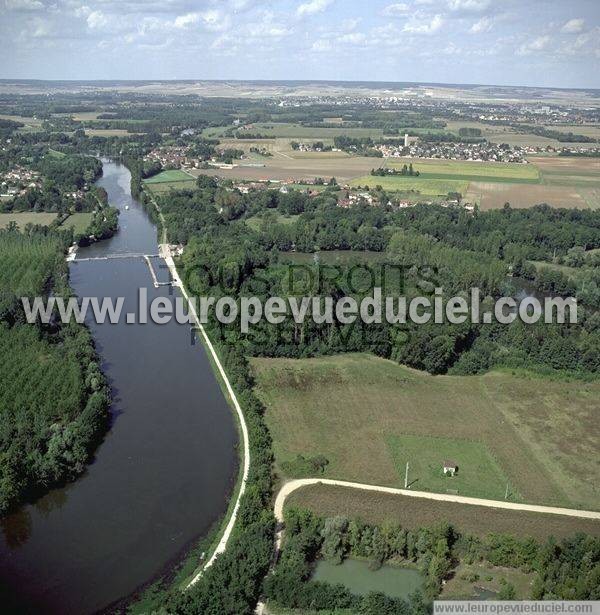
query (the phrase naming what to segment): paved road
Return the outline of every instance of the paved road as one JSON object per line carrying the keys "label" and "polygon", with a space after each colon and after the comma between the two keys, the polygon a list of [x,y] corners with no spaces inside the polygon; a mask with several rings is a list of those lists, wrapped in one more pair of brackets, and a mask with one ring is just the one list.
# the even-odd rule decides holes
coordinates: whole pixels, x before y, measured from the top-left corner
{"label": "paved road", "polygon": [[283,510],[285,501],[290,494],[300,488],[311,485],[320,484],[331,485],[370,491],[441,501],[493,508],[542,513],[600,520],[600,512],[535,505],[504,501],[490,500],[461,496],[435,493],[357,483],[338,480],[318,478],[292,480],[284,484],[277,495],[274,508],[275,517],[279,522],[283,522]]}

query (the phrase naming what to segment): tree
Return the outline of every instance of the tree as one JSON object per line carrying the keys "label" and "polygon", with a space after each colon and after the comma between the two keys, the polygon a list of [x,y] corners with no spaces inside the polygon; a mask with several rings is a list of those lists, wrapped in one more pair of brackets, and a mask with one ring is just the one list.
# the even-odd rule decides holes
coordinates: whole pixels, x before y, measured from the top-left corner
{"label": "tree", "polygon": [[347,543],[346,532],[348,528],[348,519],[340,515],[335,517],[326,519],[322,532],[323,541],[321,549],[324,557],[331,560],[336,563],[341,563],[346,552],[347,548]]}

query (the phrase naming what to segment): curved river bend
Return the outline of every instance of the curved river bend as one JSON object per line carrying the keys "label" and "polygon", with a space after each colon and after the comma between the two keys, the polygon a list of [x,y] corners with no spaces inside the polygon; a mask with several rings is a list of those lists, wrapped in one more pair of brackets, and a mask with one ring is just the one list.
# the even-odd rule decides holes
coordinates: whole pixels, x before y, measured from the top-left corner
{"label": "curved river bend", "polygon": [[[237,434],[234,419],[201,345],[191,346],[189,326],[172,323],[164,325],[90,324],[106,372],[113,388],[112,425],[93,462],[80,479],[3,519],[0,540],[0,612],[91,614],[128,595],[166,569],[225,512],[239,466],[236,453]],[[98,183],[107,190],[110,203],[121,210],[119,232],[111,239],[80,250],[77,256],[81,258],[121,253],[158,254],[156,229],[143,207],[130,196],[130,175],[126,167],[104,160],[104,175]],[[71,266],[71,284],[78,296],[125,297],[124,312],[136,311],[138,287],[147,287],[148,300],[169,294],[169,287],[154,288],[147,264],[142,258],[75,262]],[[167,271],[159,268],[162,261],[152,259],[159,279],[167,280]]]}

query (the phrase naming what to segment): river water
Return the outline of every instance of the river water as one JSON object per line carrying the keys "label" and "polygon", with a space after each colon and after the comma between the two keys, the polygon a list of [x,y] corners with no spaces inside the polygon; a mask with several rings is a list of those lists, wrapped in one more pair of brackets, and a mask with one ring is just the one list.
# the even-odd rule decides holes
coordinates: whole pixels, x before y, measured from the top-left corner
{"label": "river water", "polygon": [[[237,434],[233,417],[201,345],[192,346],[189,326],[172,323],[164,325],[90,324],[114,397],[111,428],[96,454],[95,460],[80,479],[3,519],[0,540],[0,612],[82,614],[95,612],[134,592],[137,588],[165,570],[182,555],[194,540],[205,534],[226,509],[237,473]],[[107,190],[110,203],[121,210],[120,230],[113,238],[79,250],[78,259],[121,253],[158,253],[156,229],[143,207],[131,197],[127,168],[104,160],[104,175],[98,183]],[[142,258],[75,262],[71,266],[71,284],[78,296],[125,297],[125,311],[136,311],[138,287],[147,287],[148,300],[169,294],[169,287],[154,288],[147,264]],[[153,260],[159,279],[166,280],[167,272],[159,269],[160,260]]]}

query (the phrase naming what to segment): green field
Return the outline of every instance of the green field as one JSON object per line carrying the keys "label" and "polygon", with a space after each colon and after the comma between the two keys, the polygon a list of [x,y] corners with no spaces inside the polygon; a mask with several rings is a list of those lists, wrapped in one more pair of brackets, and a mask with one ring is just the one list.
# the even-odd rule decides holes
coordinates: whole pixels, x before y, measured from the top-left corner
{"label": "green field", "polygon": [[487,181],[502,181],[539,183],[540,175],[539,169],[535,165],[529,164],[505,163],[487,163],[453,160],[435,160],[427,161],[416,159],[402,159],[400,160],[388,160],[387,166],[393,168],[400,168],[405,164],[412,163],[415,170],[420,172],[422,177],[431,178],[439,178]]}
{"label": "green field", "polygon": [[166,170],[159,173],[149,178],[144,180],[144,184],[171,183],[176,182],[189,181],[193,178],[187,173],[181,170],[177,169],[171,170]]}
{"label": "green field", "polygon": [[342,127],[338,128],[311,127],[288,123],[270,123],[257,123],[250,126],[245,130],[250,134],[259,134],[275,138],[286,138],[313,139],[318,140],[327,139],[331,139],[336,136],[346,135],[353,137],[382,137],[384,133],[382,129],[368,128],[346,128]]}
{"label": "green field", "polygon": [[[503,498],[508,480],[512,499],[542,504],[600,509],[600,424],[597,419],[597,401],[600,394],[600,383],[554,381],[497,371],[479,376],[431,376],[367,354],[347,354],[337,356],[303,360],[251,358],[259,395],[266,405],[266,420],[273,437],[276,462],[280,472],[283,462],[292,461],[299,455],[307,457],[322,455],[329,461],[324,477],[400,487],[404,484],[402,460],[390,447],[390,437],[406,443],[405,435],[420,438],[421,447],[412,447],[415,467],[422,463],[419,475],[410,473],[431,489],[443,486],[428,474],[428,464],[442,464],[446,455],[460,458],[464,447],[465,465],[460,468],[466,478],[459,484],[461,495],[492,495]],[[446,450],[440,450],[440,438],[444,439]]]}
{"label": "green field", "polygon": [[[292,224],[298,220],[299,216],[297,215],[284,215],[279,212],[275,212],[272,217],[274,222],[281,224],[288,225]],[[263,218],[261,215],[257,215],[250,218],[246,219],[246,224],[255,230],[259,230],[263,222]],[[271,220],[270,216],[266,219]]]}
{"label": "green field", "polygon": [[[485,445],[480,442],[449,438],[403,435],[389,437],[387,443],[398,472],[399,477],[403,479],[405,475],[406,464],[409,463],[409,483],[414,489],[442,493],[468,494],[472,496],[489,499],[503,499],[508,481],[507,477],[494,459]],[[451,460],[458,464],[458,472],[453,476],[444,476],[442,469],[442,460]],[[516,494],[510,494],[513,498]]]}
{"label": "green field", "polygon": [[348,182],[352,186],[366,186],[370,189],[380,186],[385,190],[389,192],[417,192],[425,196],[434,196],[446,195],[450,192],[457,192],[463,195],[467,192],[469,181],[465,180],[451,179],[431,179],[424,177],[415,177],[403,176],[385,177],[366,175]]}
{"label": "green field", "polygon": [[16,222],[19,228],[22,230],[26,224],[32,223],[33,224],[47,226],[56,218],[57,214],[53,213],[40,213],[19,212],[15,213],[0,213],[0,228],[5,228],[11,222]]}
{"label": "green field", "polygon": [[76,213],[70,215],[60,226],[65,228],[72,227],[75,234],[83,234],[87,229],[91,223],[93,217],[93,213]]}
{"label": "green field", "polygon": [[146,184],[146,188],[153,193],[158,194],[163,194],[168,192],[172,190],[192,190],[196,188],[196,180],[189,178],[185,181],[175,181],[156,183]]}

